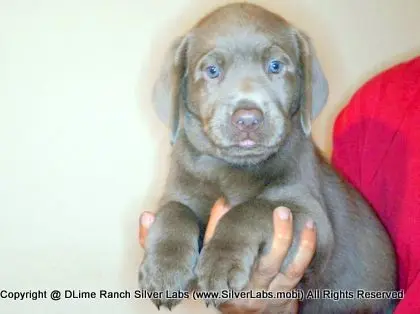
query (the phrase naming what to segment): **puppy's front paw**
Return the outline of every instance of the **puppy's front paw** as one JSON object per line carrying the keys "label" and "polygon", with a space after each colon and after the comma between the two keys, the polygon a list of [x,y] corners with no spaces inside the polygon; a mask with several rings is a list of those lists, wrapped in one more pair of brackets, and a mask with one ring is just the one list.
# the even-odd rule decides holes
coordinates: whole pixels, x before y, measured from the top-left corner
{"label": "puppy's front paw", "polygon": [[138,275],[140,289],[148,291],[149,297],[159,310],[160,306],[166,306],[169,310],[182,301],[185,296],[183,293],[188,292],[191,288],[195,278],[194,271],[198,256],[198,251],[191,247],[182,243],[170,243],[160,242],[157,248],[153,248],[150,252],[146,254],[140,267],[139,276]]}
{"label": "puppy's front paw", "polygon": [[[212,241],[202,250],[197,267],[198,285],[201,291],[211,291],[219,293],[225,290],[229,290],[240,291],[244,289],[248,283],[256,255],[255,250],[250,249],[246,244],[242,245],[230,246],[222,241]],[[229,300],[224,300],[220,299],[205,300],[211,302],[216,306]]]}

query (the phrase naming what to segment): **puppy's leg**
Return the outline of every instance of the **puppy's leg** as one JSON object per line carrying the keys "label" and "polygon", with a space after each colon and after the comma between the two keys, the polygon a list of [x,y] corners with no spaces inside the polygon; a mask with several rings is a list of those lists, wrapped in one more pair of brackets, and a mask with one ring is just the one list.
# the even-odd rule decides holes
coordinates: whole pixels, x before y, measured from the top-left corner
{"label": "puppy's leg", "polygon": [[[220,292],[224,290],[232,290],[239,291],[243,289],[248,283],[253,265],[261,249],[267,242],[270,246],[273,232],[272,215],[274,206],[268,202],[261,200],[253,200],[237,206],[231,209],[219,222],[212,239],[202,250],[197,267],[198,285],[202,291],[211,291]],[[226,300],[212,300],[216,306]]]}
{"label": "puppy's leg", "polygon": [[183,299],[175,297],[176,292],[181,291],[187,291],[190,289],[194,279],[194,268],[198,259],[199,249],[199,237],[200,231],[198,219],[191,209],[180,203],[174,202],[169,202],[158,210],[155,221],[152,226],[147,237],[145,246],[146,250],[143,261],[140,267],[139,276],[140,288],[152,292],[156,292],[160,294],[156,297],[152,297],[152,301],[158,306],[163,305],[170,308],[179,303]]}

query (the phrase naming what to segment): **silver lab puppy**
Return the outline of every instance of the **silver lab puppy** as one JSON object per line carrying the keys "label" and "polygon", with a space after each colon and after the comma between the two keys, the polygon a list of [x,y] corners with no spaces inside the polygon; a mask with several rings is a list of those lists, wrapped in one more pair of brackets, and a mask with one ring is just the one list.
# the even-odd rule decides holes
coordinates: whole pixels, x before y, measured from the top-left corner
{"label": "silver lab puppy", "polygon": [[[317,252],[301,282],[302,289],[363,290],[375,291],[395,289],[395,268],[394,251],[386,231],[360,194],[340,178],[322,158],[310,137],[312,106],[321,107],[325,101],[328,88],[312,47],[307,37],[279,16],[253,4],[239,3],[221,7],[202,19],[183,37],[174,42],[154,91],[158,111],[170,110],[173,144],[170,172],[155,221],[150,230],[146,243],[146,250],[139,274],[141,288],[153,291],[190,290],[196,282],[200,290],[219,291],[226,289],[241,290],[247,285],[255,261],[270,249],[273,234],[272,211],[282,205],[291,209],[294,219],[294,240],[281,270],[288,266],[296,251],[301,231],[310,217],[317,225]],[[389,300],[380,300],[351,298],[337,302],[329,299],[304,300],[300,306],[301,313],[332,313],[381,312],[393,306]],[[202,247],[202,239],[212,205],[222,195],[233,208],[219,222],[213,238],[206,246]],[[153,300],[157,305],[173,306],[181,300],[168,298],[164,296]],[[222,300],[212,300],[217,304]]]}

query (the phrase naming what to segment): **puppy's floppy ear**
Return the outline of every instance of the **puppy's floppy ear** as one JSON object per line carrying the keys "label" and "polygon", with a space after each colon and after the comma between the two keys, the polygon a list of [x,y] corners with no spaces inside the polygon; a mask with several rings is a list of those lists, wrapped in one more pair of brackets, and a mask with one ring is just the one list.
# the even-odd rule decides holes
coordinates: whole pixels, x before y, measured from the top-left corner
{"label": "puppy's floppy ear", "polygon": [[160,75],[153,88],[153,101],[155,109],[160,120],[170,127],[171,131],[171,144],[173,145],[177,138],[181,125],[181,120],[183,115],[185,96],[185,85],[187,65],[187,56],[188,36],[180,37],[173,41],[164,59]]}
{"label": "puppy's floppy ear", "polygon": [[301,126],[306,136],[310,136],[311,130],[312,118],[317,116],[326,103],[328,97],[329,91],[328,83],[326,79],[316,55],[315,50],[309,39],[305,34],[298,30],[294,30],[295,37],[297,41],[298,56],[300,65],[303,82],[301,86],[299,111]]}

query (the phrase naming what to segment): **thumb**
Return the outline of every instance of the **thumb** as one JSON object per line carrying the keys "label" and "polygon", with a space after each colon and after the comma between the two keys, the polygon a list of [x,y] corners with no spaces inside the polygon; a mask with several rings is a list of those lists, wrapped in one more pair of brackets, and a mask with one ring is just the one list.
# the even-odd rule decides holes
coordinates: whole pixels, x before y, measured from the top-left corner
{"label": "thumb", "polygon": [[142,247],[145,248],[145,243],[149,229],[153,223],[155,219],[155,215],[153,213],[145,211],[141,214],[140,218],[139,233],[139,242]]}
{"label": "thumb", "polygon": [[226,204],[224,199],[223,198],[219,198],[213,206],[211,210],[211,212],[210,216],[206,229],[204,239],[204,244],[208,243],[212,237],[216,228],[218,222],[230,209],[230,207]]}

